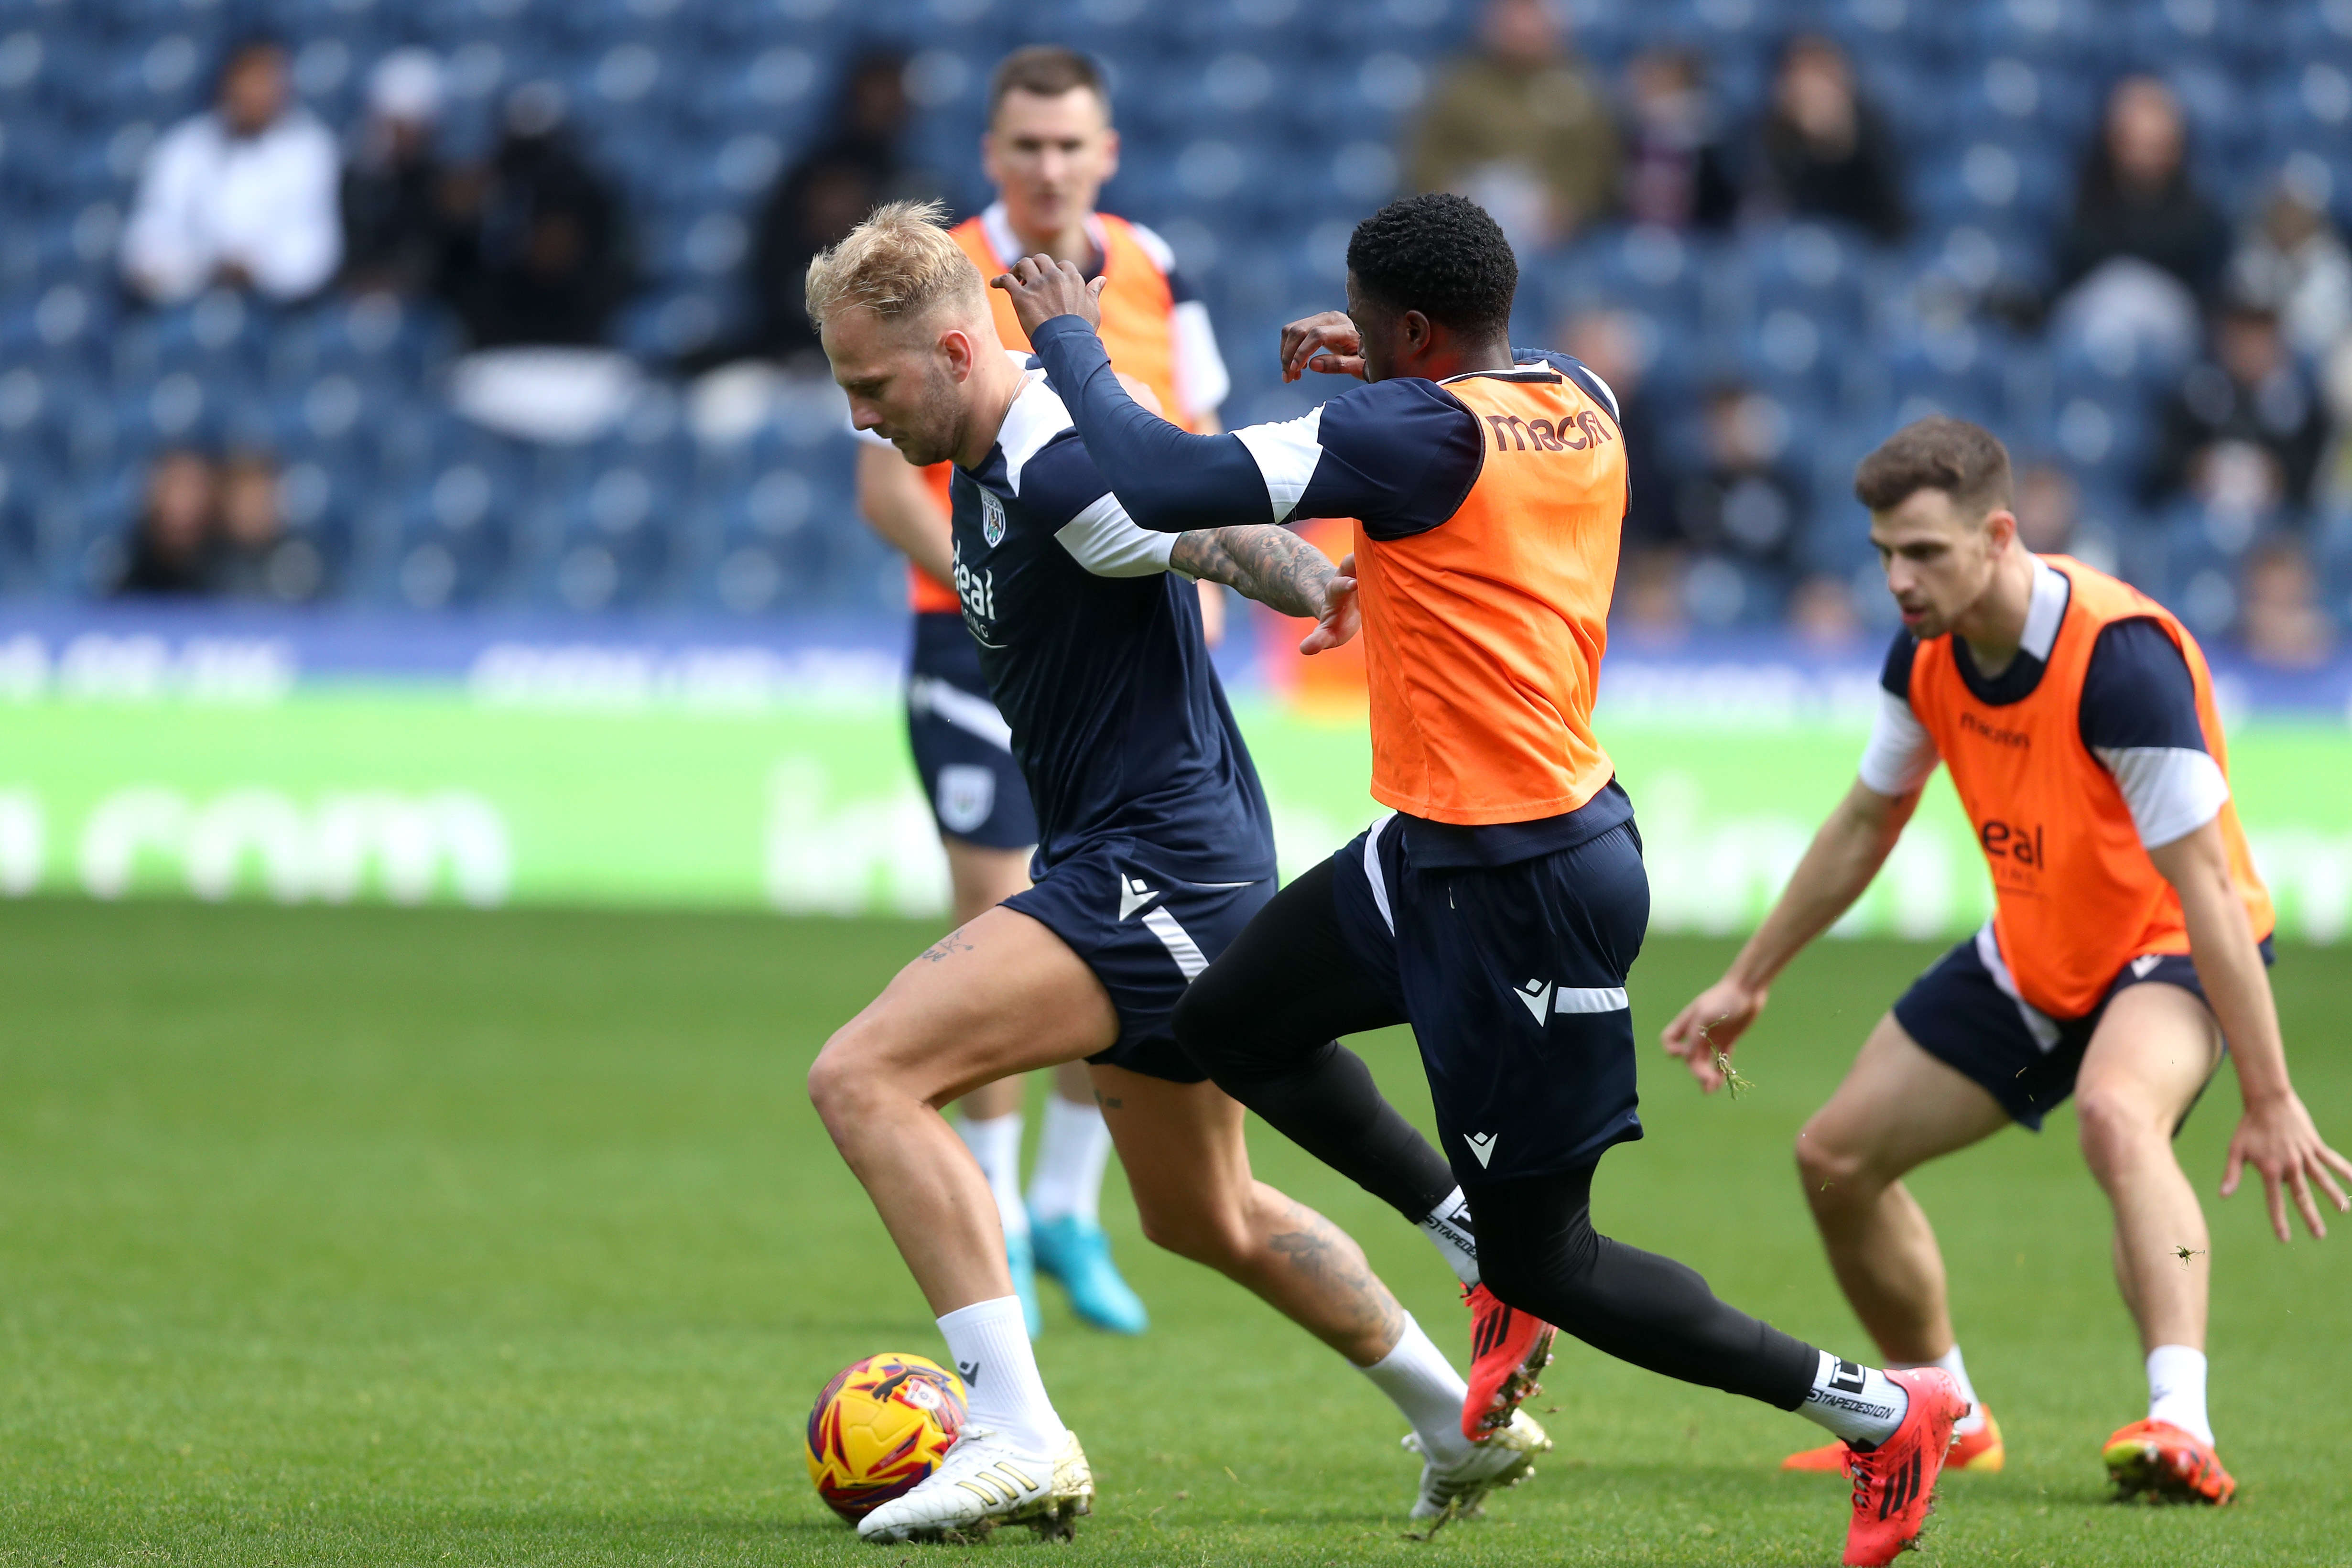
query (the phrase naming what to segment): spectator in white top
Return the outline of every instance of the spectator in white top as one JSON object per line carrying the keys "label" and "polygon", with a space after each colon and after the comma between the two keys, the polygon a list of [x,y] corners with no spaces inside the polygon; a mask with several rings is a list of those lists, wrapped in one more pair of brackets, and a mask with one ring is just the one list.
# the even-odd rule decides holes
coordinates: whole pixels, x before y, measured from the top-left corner
{"label": "spectator in white top", "polygon": [[155,304],[177,303],[215,286],[247,287],[277,300],[300,299],[325,286],[339,264],[342,246],[337,205],[338,152],[330,132],[290,99],[285,49],[272,39],[251,39],[236,47],[221,72],[215,108],[170,130],[148,158],[123,240],[122,270],[131,289]]}

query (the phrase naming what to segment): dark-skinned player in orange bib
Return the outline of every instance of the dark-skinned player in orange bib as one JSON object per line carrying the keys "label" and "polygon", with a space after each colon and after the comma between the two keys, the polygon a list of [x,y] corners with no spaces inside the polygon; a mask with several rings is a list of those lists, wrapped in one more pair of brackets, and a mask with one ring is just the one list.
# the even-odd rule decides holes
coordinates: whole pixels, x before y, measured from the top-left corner
{"label": "dark-skinned player in orange bib", "polygon": [[[1628,483],[1614,394],[1576,360],[1511,349],[1507,332],[1517,267],[1498,225],[1472,201],[1434,193],[1396,202],[1358,226],[1348,250],[1348,309],[1296,324],[1284,334],[1286,374],[1314,368],[1365,380],[1298,420],[1202,437],[1156,418],[1123,392],[1092,329],[1089,292],[1076,270],[1032,257],[1000,279],[1098,469],[1139,527],[1166,532],[1225,520],[1351,516],[1371,705],[1374,796],[1396,813],[1278,893],[1179,1002],[1176,1039],[1222,1089],[1414,1221],[1455,1192],[1480,1341],[1514,1346],[1507,1377],[1475,1378],[1464,1425],[1473,1432],[1526,1394],[1558,1327],[1633,1364],[1801,1412],[1855,1448],[1858,1460],[1845,1561],[1884,1564],[1918,1535],[1963,1398],[1941,1369],[1891,1373],[1836,1358],[1724,1304],[1688,1267],[1597,1235],[1590,1218],[1591,1178],[1609,1146],[1641,1136],[1626,977],[1644,936],[1650,897],[1633,809],[1591,727]],[[1382,1098],[1363,1062],[1334,1038],[1401,1022],[1413,1025],[1437,1114],[1441,1155]]]}
{"label": "dark-skinned player in orange bib", "polygon": [[[1806,1194],[1840,1284],[1892,1364],[1942,1366],[1977,1403],[1951,1322],[1942,1259],[1926,1215],[1901,1181],[1907,1171],[2016,1124],[2032,1129],[2071,1094],[2084,1158],[2115,1209],[2114,1267],[2147,1360],[2148,1414],[2112,1433],[2101,1457],[2120,1490],[2218,1506],[2235,1494],[2207,1415],[2205,1337],[2210,1256],[2204,1217],[2172,1142],[2227,1051],[2235,1062],[2246,1110],[2229,1146],[2223,1196],[2251,1164],[2265,1182],[2277,1239],[2288,1239],[2288,1193],[2315,1234],[2326,1234],[2314,1190],[2346,1207],[2335,1179],[2352,1165],[2325,1145],[2291,1085],[2266,973],[2274,915],[2232,804],[2211,676],[2197,641],[2163,605],[2074,559],[2032,555],[2018,539],[2006,449],[1983,427],[1941,416],[1905,426],[1863,461],[1854,481],[1905,625],[1889,648],[1876,723],[1857,779],[1728,972],[1673,1019],[1664,1040],[1709,1090],[1782,967],[1858,899],[1890,853],[1938,762],[1948,768],[1994,883],[1995,916],[1918,977],[1873,1030],[1843,1083],[1801,1133],[1796,1152]],[[1998,1471],[2006,1459],[2000,1429],[1981,1404],[1960,1425],[1950,1464]],[[1834,1448],[1790,1455],[1786,1469],[1837,1469],[1846,1457]]]}

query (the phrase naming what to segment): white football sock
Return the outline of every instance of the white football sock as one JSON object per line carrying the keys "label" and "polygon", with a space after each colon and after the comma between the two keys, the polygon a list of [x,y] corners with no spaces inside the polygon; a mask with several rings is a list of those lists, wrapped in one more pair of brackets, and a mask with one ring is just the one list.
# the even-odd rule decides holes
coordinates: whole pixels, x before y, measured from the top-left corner
{"label": "white football sock", "polygon": [[1385,1358],[1360,1370],[1393,1402],[1419,1437],[1424,1455],[1441,1464],[1457,1462],[1475,1447],[1461,1434],[1461,1417],[1467,1385],[1408,1312],[1401,1338]]}
{"label": "white football sock", "polygon": [[1022,1197],[1019,1177],[1019,1162],[1023,1121],[1022,1113],[1017,1112],[992,1118],[958,1117],[958,1130],[986,1177],[998,1206],[1002,1226],[1008,1238],[1027,1236],[1030,1228]]}
{"label": "white football sock", "polygon": [[937,1319],[953,1364],[965,1386],[971,1427],[1006,1433],[1036,1453],[1050,1457],[1059,1452],[1064,1427],[1041,1381],[1018,1296],[1008,1295],[963,1307]]}
{"label": "white football sock", "polygon": [[1418,1224],[1465,1287],[1475,1287],[1480,1281],[1473,1217],[1462,1189],[1458,1186]]}
{"label": "white football sock", "polygon": [[1914,1370],[1930,1366],[1941,1369],[1953,1377],[1962,1396],[1971,1406],[1969,1414],[1956,1425],[1955,1431],[1960,1435],[1969,1435],[1981,1430],[1985,1423],[1985,1414],[1967,1374],[1960,1349],[1956,1342],[1944,1356],[1927,1363],[1890,1363],[1890,1370]]}
{"label": "white football sock", "polygon": [[1091,1224],[1097,1220],[1099,1190],[1112,1142],[1098,1105],[1075,1103],[1055,1092],[1047,1099],[1037,1158],[1026,1196],[1033,1218],[1040,1220],[1074,1217]]}
{"label": "white football sock", "polygon": [[2147,1355],[2146,1369],[2150,1393],[2149,1419],[2171,1423],[2210,1445],[2214,1440],[2207,1412],[2208,1358],[2203,1352],[2183,1345],[2170,1344],[2158,1346]]}
{"label": "white football sock", "polygon": [[1797,1412],[1850,1444],[1875,1447],[1893,1436],[1908,1409],[1908,1394],[1879,1369],[1861,1366],[1822,1352],[1811,1390]]}

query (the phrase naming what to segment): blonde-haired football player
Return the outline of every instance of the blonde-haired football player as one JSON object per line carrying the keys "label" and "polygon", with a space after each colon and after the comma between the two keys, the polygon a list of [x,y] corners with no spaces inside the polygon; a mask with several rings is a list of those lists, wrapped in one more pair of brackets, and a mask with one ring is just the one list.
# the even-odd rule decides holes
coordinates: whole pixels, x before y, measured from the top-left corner
{"label": "blonde-haired football player", "polygon": [[[1067,47],[1038,44],[1010,54],[992,75],[981,159],[997,200],[949,233],[982,278],[995,277],[1023,255],[1044,252],[1076,262],[1104,281],[1105,329],[1115,364],[1139,399],[1194,429],[1213,429],[1229,382],[1205,309],[1177,268],[1168,245],[1147,227],[1096,209],[1099,189],[1118,171],[1119,145],[1104,75],[1090,58]],[[875,530],[906,555],[912,624],[908,704],[908,740],[950,865],[953,917],[960,925],[1027,885],[1037,821],[949,583],[949,463],[915,467],[879,440],[868,440],[858,457],[859,509]],[[1109,1138],[1082,1068],[1056,1069],[1026,1194],[1021,1183],[1022,1078],[979,1086],[961,1102],[960,1130],[990,1178],[1004,1228],[1014,1284],[1037,1331],[1032,1268],[1059,1281],[1083,1320],[1117,1333],[1143,1333],[1149,1312],[1116,1269],[1097,1210]],[[1006,298],[991,297],[999,339],[1011,350],[1028,347]],[[1213,591],[1202,598],[1210,642],[1216,643],[1222,601]]]}

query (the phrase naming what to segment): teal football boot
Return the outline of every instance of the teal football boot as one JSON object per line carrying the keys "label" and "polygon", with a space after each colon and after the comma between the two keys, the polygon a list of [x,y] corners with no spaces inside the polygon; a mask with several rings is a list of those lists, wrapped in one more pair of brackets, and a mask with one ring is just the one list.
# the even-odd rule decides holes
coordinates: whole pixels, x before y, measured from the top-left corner
{"label": "teal football boot", "polygon": [[1031,1235],[1008,1235],[1006,1239],[1007,1260],[1015,1292],[1019,1300],[1028,1334],[1034,1341],[1042,1333],[1042,1316],[1035,1283],[1036,1261]]}
{"label": "teal football boot", "polygon": [[1107,1235],[1098,1224],[1072,1215],[1032,1223],[1036,1270],[1058,1281],[1067,1291],[1074,1311],[1085,1321],[1109,1332],[1132,1335],[1144,1333],[1149,1324],[1148,1309],[1119,1274],[1111,1258]]}

